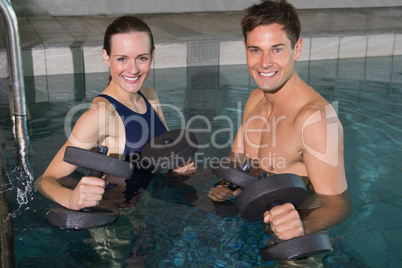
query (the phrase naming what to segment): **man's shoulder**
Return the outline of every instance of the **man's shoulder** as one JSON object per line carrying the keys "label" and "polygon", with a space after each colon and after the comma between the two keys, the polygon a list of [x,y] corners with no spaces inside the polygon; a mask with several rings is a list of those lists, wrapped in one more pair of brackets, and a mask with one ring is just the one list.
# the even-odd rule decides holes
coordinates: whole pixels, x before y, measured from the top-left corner
{"label": "man's shoulder", "polygon": [[336,123],[341,124],[337,115],[336,106],[335,107],[330,103],[321,97],[322,98],[311,102],[307,103],[303,106],[301,108],[298,112],[296,118],[296,124],[300,126],[302,130],[306,128],[315,129],[317,132],[319,128],[325,132],[328,124],[332,123]]}
{"label": "man's shoulder", "polygon": [[247,100],[246,106],[247,105],[253,105],[253,106],[264,98],[264,94],[262,90],[258,88],[256,89],[254,89],[250,94]]}
{"label": "man's shoulder", "polygon": [[257,98],[259,98],[263,97],[264,94],[263,90],[262,90],[258,88],[254,89],[251,93],[250,92],[249,99]]}
{"label": "man's shoulder", "polygon": [[300,107],[298,113],[297,117],[300,118],[307,118],[315,114],[320,114],[326,116],[327,113],[335,113],[336,116],[336,113],[334,107],[322,96],[316,91],[313,88],[309,87],[308,91],[310,91],[310,95]]}
{"label": "man's shoulder", "polygon": [[[264,99],[264,95],[262,90],[258,88],[251,92],[247,100],[244,110],[244,114],[249,114],[251,111],[255,111],[255,109],[260,101]],[[251,112],[253,113],[255,112]]]}

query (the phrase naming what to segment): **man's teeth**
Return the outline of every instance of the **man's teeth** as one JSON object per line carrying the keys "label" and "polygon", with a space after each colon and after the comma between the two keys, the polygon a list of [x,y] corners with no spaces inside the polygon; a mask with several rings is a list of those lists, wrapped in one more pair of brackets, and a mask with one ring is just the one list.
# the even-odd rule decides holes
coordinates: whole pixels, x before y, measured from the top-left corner
{"label": "man's teeth", "polygon": [[124,79],[131,81],[135,81],[139,79],[139,75],[138,77],[128,77],[124,76]]}
{"label": "man's teeth", "polygon": [[269,77],[273,76],[276,72],[266,73],[261,73],[260,71],[260,75],[267,77]]}

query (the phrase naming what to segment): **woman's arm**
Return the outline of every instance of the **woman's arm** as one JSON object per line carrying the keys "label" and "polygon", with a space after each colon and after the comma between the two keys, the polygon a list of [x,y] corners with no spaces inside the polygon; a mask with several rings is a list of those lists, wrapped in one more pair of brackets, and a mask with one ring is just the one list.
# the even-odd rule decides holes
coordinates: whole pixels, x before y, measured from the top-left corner
{"label": "woman's arm", "polygon": [[77,210],[86,207],[95,206],[102,197],[105,183],[104,180],[94,177],[83,177],[74,189],[70,189],[65,187],[61,184],[59,179],[72,173],[77,167],[63,161],[64,154],[67,146],[73,146],[89,150],[95,147],[99,142],[100,138],[104,138],[107,134],[107,126],[110,121],[109,110],[105,108],[105,105],[99,105],[95,101],[88,110],[77,121],[67,142],[61,147],[45,171],[44,174],[35,181],[35,187],[43,194],[50,199],[67,208]]}

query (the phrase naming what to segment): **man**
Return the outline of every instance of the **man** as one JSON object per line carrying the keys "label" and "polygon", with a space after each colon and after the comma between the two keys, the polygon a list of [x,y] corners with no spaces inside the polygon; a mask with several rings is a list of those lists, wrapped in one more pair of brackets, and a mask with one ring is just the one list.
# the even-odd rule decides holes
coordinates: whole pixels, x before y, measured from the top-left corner
{"label": "man", "polygon": [[[290,203],[277,206],[264,214],[264,222],[271,222],[271,229],[279,239],[284,240],[325,229],[334,225],[346,218],[350,212],[350,205],[345,174],[343,152],[343,129],[333,107],[318,93],[301,79],[296,72],[295,65],[301,54],[303,41],[300,37],[300,21],[294,7],[284,0],[264,1],[248,8],[241,24],[243,32],[248,71],[258,87],[251,93],[244,109],[242,123],[237,133],[231,150],[233,155],[244,155],[248,158],[258,160],[260,169],[271,174],[293,173],[302,177],[309,189],[314,190],[321,204],[317,209],[297,209]],[[224,181],[209,191],[209,199],[219,202],[238,195],[242,189],[232,191],[226,187],[228,183]]]}

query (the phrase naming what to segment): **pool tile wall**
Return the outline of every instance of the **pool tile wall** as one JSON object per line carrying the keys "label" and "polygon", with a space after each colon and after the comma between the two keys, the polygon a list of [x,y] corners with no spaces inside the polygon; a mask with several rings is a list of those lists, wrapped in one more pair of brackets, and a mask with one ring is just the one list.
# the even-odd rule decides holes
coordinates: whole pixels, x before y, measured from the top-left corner
{"label": "pool tile wall", "polygon": [[[392,67],[393,62],[392,57],[402,55],[402,6],[390,8],[358,9],[300,10],[299,12],[302,23],[302,36],[304,44],[299,62],[322,60],[336,60],[336,64],[326,71],[330,77],[347,78],[351,75],[347,68],[353,68],[360,77],[369,75],[384,80],[398,80],[400,76]],[[102,59],[103,34],[106,27],[116,16],[101,16],[51,17],[25,17],[19,19],[24,75],[28,77],[33,76],[47,76],[70,75],[81,77],[91,73],[107,73],[108,69]],[[211,66],[242,65],[246,62],[240,23],[242,12],[217,12],[208,13],[158,14],[140,15],[150,26],[154,34],[156,48],[152,66],[154,70],[160,69],[199,66]],[[37,83],[40,87],[35,98],[39,101],[59,95],[54,93],[57,80],[47,79]],[[0,78],[8,78],[6,53],[4,39],[0,38]],[[380,70],[371,65],[371,57],[391,57],[389,65]],[[6,83],[2,83],[2,92],[7,92]],[[309,72],[322,71],[311,68]],[[86,79],[76,78],[87,84]],[[345,59],[352,59],[345,64]]]}
{"label": "pool tile wall", "polygon": [[[402,55],[402,6],[393,8],[339,9],[317,10],[299,10],[302,23],[302,37],[304,41],[304,47],[300,61],[355,58]],[[245,64],[245,55],[243,45],[243,38],[240,27],[243,12],[219,12],[213,13],[158,14],[140,15],[151,27],[155,36],[156,50],[153,65],[154,69],[192,66],[225,65]],[[104,30],[116,16],[104,16],[48,17],[27,17],[19,18],[19,22],[24,72],[26,76],[68,74],[77,73],[95,73],[108,71],[101,57]],[[0,79],[8,76],[6,54],[4,39],[0,40]]]}

